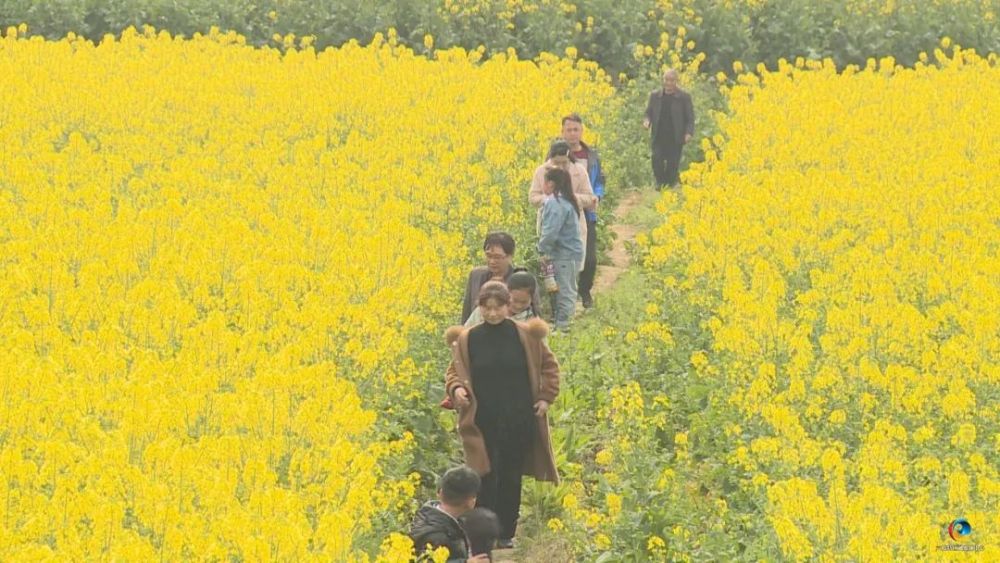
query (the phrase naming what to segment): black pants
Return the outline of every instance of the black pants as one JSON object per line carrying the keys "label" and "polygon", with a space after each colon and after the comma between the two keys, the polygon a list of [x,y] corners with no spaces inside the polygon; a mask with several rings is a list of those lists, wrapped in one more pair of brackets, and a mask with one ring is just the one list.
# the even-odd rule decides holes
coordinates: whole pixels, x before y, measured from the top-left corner
{"label": "black pants", "polygon": [[585,297],[589,296],[595,279],[597,260],[596,253],[597,231],[597,222],[587,219],[587,226],[588,229],[587,234],[585,257],[583,268],[579,275],[578,284],[578,292],[581,297]]}
{"label": "black pants", "polygon": [[671,143],[669,144],[654,144],[652,150],[652,166],[657,186],[657,188],[667,185],[672,186],[679,182],[679,166],[683,145]]}
{"label": "black pants", "polygon": [[476,422],[483,435],[492,471],[483,477],[476,507],[488,508],[496,513],[500,526],[500,539],[514,538],[520,509],[523,467],[526,452],[533,444],[535,430],[533,417],[529,412],[526,417],[520,417],[516,424],[500,425]]}

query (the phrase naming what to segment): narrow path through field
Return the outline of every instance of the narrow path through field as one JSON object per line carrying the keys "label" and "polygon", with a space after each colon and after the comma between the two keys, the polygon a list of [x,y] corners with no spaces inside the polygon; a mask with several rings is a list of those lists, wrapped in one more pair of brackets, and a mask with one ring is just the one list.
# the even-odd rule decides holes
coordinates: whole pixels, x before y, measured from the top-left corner
{"label": "narrow path through field", "polygon": [[[598,266],[593,289],[597,303],[594,310],[600,311],[599,296],[606,294],[614,288],[619,279],[629,268],[631,259],[628,246],[634,242],[637,233],[646,228],[641,221],[640,212],[642,207],[651,205],[653,195],[649,191],[637,190],[628,190],[615,209],[608,217],[611,223],[604,227],[615,234],[612,244],[606,254],[611,263]],[[520,548],[513,550],[494,550],[494,563],[523,563],[543,559],[551,563],[563,563],[563,555],[559,546],[540,546],[530,538],[518,538],[518,545],[527,545],[527,550]],[[584,310],[578,306],[576,314],[582,314]]]}
{"label": "narrow path through field", "polygon": [[627,269],[630,259],[627,244],[633,242],[637,233],[640,229],[638,225],[631,222],[631,213],[642,200],[642,191],[632,190],[627,192],[613,214],[613,221],[609,228],[616,235],[611,248],[608,253],[611,264],[598,266],[597,273],[594,284],[594,292],[600,294],[612,288],[622,273]]}

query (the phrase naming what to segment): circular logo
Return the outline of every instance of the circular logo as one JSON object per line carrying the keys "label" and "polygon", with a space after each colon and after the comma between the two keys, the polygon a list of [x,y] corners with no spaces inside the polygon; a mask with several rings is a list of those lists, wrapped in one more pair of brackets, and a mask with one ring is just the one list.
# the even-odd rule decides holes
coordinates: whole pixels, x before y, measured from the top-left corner
{"label": "circular logo", "polygon": [[948,535],[955,541],[959,541],[969,536],[972,532],[972,528],[967,519],[961,518],[952,521],[948,527]]}

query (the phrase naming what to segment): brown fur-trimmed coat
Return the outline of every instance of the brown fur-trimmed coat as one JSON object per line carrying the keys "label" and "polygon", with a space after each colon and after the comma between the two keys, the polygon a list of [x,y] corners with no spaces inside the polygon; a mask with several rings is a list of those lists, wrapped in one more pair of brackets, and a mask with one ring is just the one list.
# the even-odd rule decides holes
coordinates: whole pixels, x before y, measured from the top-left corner
{"label": "brown fur-trimmed coat", "polygon": [[[465,409],[458,409],[458,431],[462,442],[466,464],[482,476],[490,472],[490,463],[482,434],[475,423],[477,404],[473,389],[469,367],[468,328],[456,326],[446,330],[446,341],[452,352],[452,361],[446,373],[446,392],[456,406],[454,391],[460,387],[466,388],[470,404]],[[526,355],[533,403],[542,399],[552,404],[559,393],[559,366],[555,357],[544,341],[549,329],[544,321],[536,318],[525,322],[515,322]],[[537,480],[558,483],[558,475],[551,443],[547,416],[538,419],[536,436],[531,450],[526,454],[523,474],[534,476]]]}

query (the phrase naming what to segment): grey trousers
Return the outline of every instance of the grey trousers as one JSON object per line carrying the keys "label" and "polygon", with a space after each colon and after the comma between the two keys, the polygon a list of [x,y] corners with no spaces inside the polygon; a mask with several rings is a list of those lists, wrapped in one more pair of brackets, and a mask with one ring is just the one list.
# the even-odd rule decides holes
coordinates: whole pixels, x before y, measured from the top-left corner
{"label": "grey trousers", "polygon": [[555,301],[555,318],[556,328],[560,330],[568,329],[570,322],[574,313],[578,290],[577,281],[579,270],[579,263],[575,260],[552,260],[555,268],[555,278],[559,288]]}

